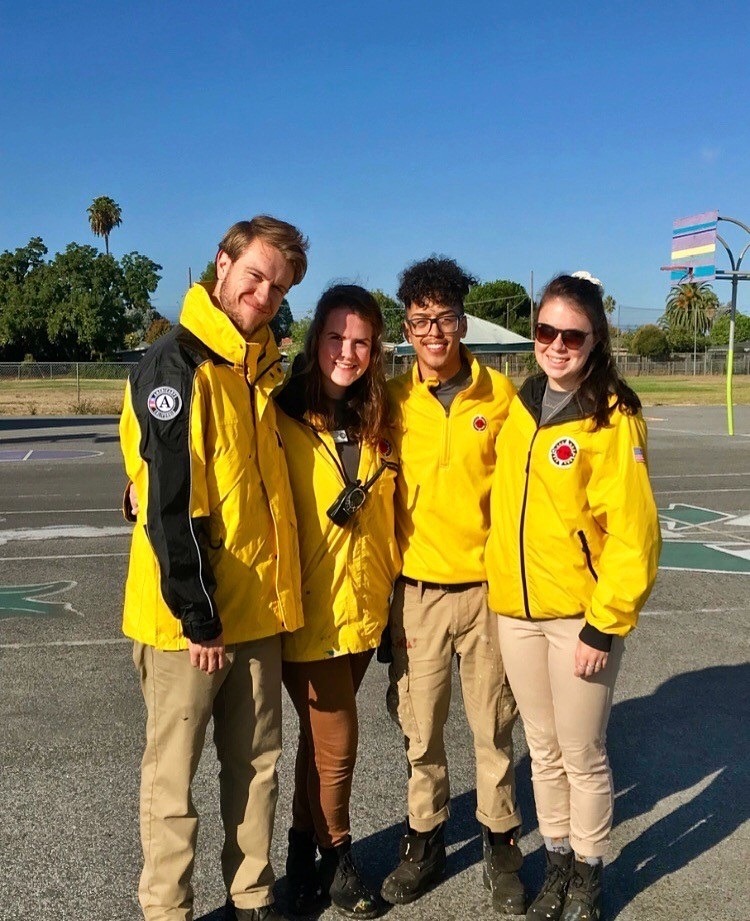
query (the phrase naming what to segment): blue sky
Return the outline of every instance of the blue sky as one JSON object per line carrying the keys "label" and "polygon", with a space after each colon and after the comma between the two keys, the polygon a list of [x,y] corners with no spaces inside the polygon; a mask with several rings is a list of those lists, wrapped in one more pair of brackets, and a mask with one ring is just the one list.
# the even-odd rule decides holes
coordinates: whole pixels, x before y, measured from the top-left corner
{"label": "blue sky", "polygon": [[[295,315],[306,313],[326,284],[343,278],[395,293],[397,274],[407,263],[435,252],[451,254],[481,279],[510,278],[528,286],[532,269],[537,289],[556,272],[584,268],[601,278],[621,306],[623,325],[654,321],[665,301],[672,220],[713,208],[750,224],[748,4],[730,1],[715,9],[688,0],[677,7],[636,0],[627,4],[465,2],[281,3],[50,3],[33,1],[4,8],[0,85],[3,127],[1,144],[0,249],[13,249],[40,234],[52,254],[73,241],[102,244],[88,229],[86,209],[96,195],[109,195],[122,206],[123,222],[109,241],[115,256],[137,249],[164,266],[154,306],[174,319],[186,287],[189,266],[199,275],[231,222],[265,211],[297,223],[311,239],[309,273],[289,297]],[[740,308],[749,313],[750,291],[740,286]],[[723,303],[730,295],[727,281],[714,286]]]}

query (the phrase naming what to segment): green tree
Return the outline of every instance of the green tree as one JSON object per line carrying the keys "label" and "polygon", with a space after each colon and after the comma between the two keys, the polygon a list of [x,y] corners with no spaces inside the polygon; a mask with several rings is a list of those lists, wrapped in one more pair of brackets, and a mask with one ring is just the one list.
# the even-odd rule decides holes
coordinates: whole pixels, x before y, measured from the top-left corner
{"label": "green tree", "polygon": [[292,344],[285,350],[290,361],[299,353],[303,350],[306,336],[312,321],[312,314],[308,313],[299,320],[293,321],[290,336],[292,340]]}
{"label": "green tree", "polygon": [[[725,313],[716,319],[712,326],[709,336],[709,344],[716,346],[725,346],[729,344],[730,321],[730,316]],[[750,341],[750,316],[737,312],[735,318],[735,342],[743,342]]]}
{"label": "green tree", "polygon": [[150,297],[156,290],[161,277],[162,266],[140,253],[133,252],[124,255],[120,261],[123,277],[123,293],[129,332],[139,334],[141,338],[145,338],[146,332],[154,321],[158,318],[152,306]]}
{"label": "green tree", "polygon": [[607,294],[603,297],[603,302],[605,313],[606,311],[607,316],[611,316],[614,312],[616,308],[616,300],[611,295]]}
{"label": "green tree", "polygon": [[690,330],[682,329],[666,328],[665,333],[671,352],[693,352],[694,348],[698,352],[704,352],[708,343],[708,337],[701,335],[696,336]]}
{"label": "green tree", "polygon": [[200,277],[198,282],[211,284],[216,282],[216,277],[215,260],[210,260]]}
{"label": "green tree", "polygon": [[58,253],[49,265],[43,293],[49,305],[47,316],[47,335],[58,353],[72,359],[82,360],[101,359],[122,347],[127,329],[125,310],[123,272],[118,262],[110,256],[102,254],[93,247],[70,243],[63,253]]}
{"label": "green tree", "polygon": [[630,343],[630,348],[634,353],[647,358],[660,359],[668,357],[670,349],[664,330],[652,323],[638,328],[634,333]]}
{"label": "green tree", "polygon": [[150,345],[167,333],[172,329],[172,324],[165,317],[159,316],[150,323],[143,340]]}
{"label": "green tree", "polygon": [[48,251],[40,237],[33,237],[26,246],[0,253],[0,356],[6,360],[21,360],[32,344],[36,358],[50,358],[50,347],[46,330],[46,319],[47,305],[43,292],[47,264],[44,258]]}
{"label": "green tree", "polygon": [[404,309],[398,301],[385,293],[380,289],[375,289],[370,292],[379,305],[384,321],[384,341],[399,343],[404,340],[404,332],[403,328],[404,318]]}
{"label": "green tree", "polygon": [[659,321],[659,325],[665,328],[677,330],[682,329],[704,334],[708,333],[719,306],[718,297],[708,284],[704,283],[684,283],[672,288],[667,298],[665,312]]}
{"label": "green tree", "polygon": [[122,223],[120,206],[112,199],[106,196],[100,196],[95,198],[87,210],[89,217],[89,222],[93,233],[104,238],[106,254],[110,254],[108,242],[111,231]]}
{"label": "green tree", "polygon": [[526,289],[520,284],[514,281],[500,279],[483,283],[471,288],[465,300],[465,310],[474,316],[494,322],[522,335],[530,336],[530,314],[531,302]]}
{"label": "green tree", "polygon": [[290,336],[294,321],[290,306],[286,298],[284,298],[281,303],[280,308],[269,325],[278,346],[283,338]]}

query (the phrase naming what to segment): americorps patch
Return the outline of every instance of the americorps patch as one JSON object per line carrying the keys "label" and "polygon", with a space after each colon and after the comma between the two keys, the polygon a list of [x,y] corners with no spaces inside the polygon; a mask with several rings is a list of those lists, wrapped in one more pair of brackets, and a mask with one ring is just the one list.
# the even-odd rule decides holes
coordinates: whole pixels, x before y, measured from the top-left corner
{"label": "americorps patch", "polygon": [[155,418],[165,421],[175,418],[179,413],[182,407],[182,400],[180,395],[177,390],[169,386],[162,386],[153,390],[149,396],[147,403],[149,411]]}

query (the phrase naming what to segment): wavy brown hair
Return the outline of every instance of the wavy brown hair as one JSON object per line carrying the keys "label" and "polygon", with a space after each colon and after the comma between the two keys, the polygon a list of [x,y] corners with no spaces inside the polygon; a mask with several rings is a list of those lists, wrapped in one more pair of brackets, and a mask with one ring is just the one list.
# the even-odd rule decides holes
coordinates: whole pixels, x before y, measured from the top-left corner
{"label": "wavy brown hair", "polygon": [[[639,397],[627,384],[615,366],[612,354],[609,326],[603,304],[602,288],[585,278],[563,274],[552,279],[542,293],[539,310],[551,299],[559,298],[586,316],[591,324],[595,343],[587,361],[578,390],[579,400],[593,406],[594,430],[608,425],[611,413],[615,406],[625,413],[633,415],[642,407]],[[611,398],[614,394],[617,402],[611,406]]]}
{"label": "wavy brown hair", "polygon": [[371,293],[361,286],[348,284],[336,284],[323,292],[316,306],[314,315],[306,337],[304,349],[304,370],[307,384],[305,394],[307,409],[318,418],[327,429],[332,429],[335,424],[331,404],[323,389],[323,378],[317,358],[320,339],[329,314],[336,308],[347,308],[372,326],[372,338],[369,364],[364,374],[347,389],[345,397],[346,404],[353,418],[350,434],[359,441],[373,444],[383,437],[390,421],[382,356],[383,318],[379,305]]}
{"label": "wavy brown hair", "polygon": [[234,263],[254,240],[259,239],[281,252],[285,260],[293,269],[293,285],[299,284],[306,274],[308,241],[298,228],[288,222],[266,215],[258,215],[249,220],[239,221],[230,227],[218,245],[217,259],[223,250]]}

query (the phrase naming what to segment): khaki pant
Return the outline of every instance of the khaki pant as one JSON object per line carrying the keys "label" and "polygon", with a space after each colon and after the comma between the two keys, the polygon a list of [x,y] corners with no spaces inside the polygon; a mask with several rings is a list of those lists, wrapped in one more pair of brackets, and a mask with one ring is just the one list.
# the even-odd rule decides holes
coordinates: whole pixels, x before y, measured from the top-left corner
{"label": "khaki pant", "polygon": [[313,834],[320,847],[332,848],[350,839],[350,819],[349,808],[358,742],[358,722],[356,695],[372,657],[372,650],[357,654],[350,654],[312,662],[283,662],[283,681],[299,717],[300,731],[295,766],[295,783],[292,806],[292,825],[296,830]]}
{"label": "khaki pant", "polygon": [[213,717],[215,743],[220,765],[220,802],[225,838],[221,859],[225,887],[239,908],[260,907],[271,903],[274,878],[269,856],[277,794],[276,764],[281,750],[281,639],[277,636],[227,647],[227,666],[210,676],[190,664],[188,651],[163,651],[135,642],[133,658],[139,672],[147,712],[146,745],[142,763],[140,814],[144,865],[139,888],[140,902],[146,921],[191,921],[193,916],[191,879],[199,820],[192,801],[191,784],[200,759],[209,720]]}
{"label": "khaki pant", "polygon": [[539,828],[542,835],[554,838],[568,837],[577,855],[602,858],[607,852],[613,812],[613,785],[605,744],[607,726],[615,683],[624,647],[621,638],[614,638],[606,667],[593,678],[579,678],[574,675],[574,653],[583,622],[581,618],[561,618],[544,621],[498,616],[498,631],[505,667],[519,707],[531,755],[533,784]]}
{"label": "khaki pant", "polygon": [[408,801],[409,823],[414,831],[428,832],[448,818],[450,791],[443,732],[450,704],[453,655],[457,655],[465,711],[473,736],[476,760],[477,820],[495,833],[519,827],[521,820],[515,801],[512,731],[516,716],[515,702],[506,680],[497,640],[496,617],[488,612],[485,584],[451,592],[422,585],[413,586],[398,580],[389,617],[393,650],[388,696],[388,711],[404,733],[408,767]]}

